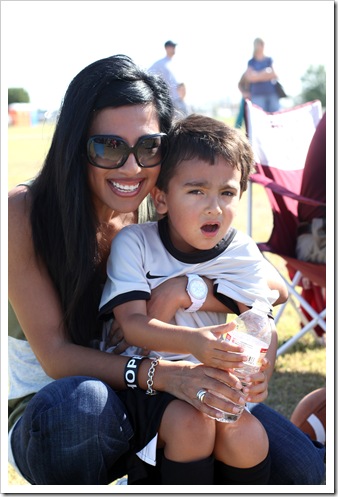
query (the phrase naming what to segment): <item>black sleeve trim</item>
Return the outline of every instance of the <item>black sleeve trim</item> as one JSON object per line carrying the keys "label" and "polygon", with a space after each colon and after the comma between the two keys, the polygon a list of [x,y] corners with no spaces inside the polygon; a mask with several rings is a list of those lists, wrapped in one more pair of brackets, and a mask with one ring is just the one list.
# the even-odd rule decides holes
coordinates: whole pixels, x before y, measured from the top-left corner
{"label": "black sleeve trim", "polygon": [[[238,305],[234,300],[229,297],[225,296],[224,294],[220,293],[217,292],[218,285],[214,285],[214,291],[213,293],[215,297],[236,315],[240,315],[240,311]],[[268,312],[268,317],[274,321],[274,317],[271,309],[269,313]]]}
{"label": "black sleeve trim", "polygon": [[141,300],[150,300],[151,295],[147,292],[141,291],[131,291],[133,292],[128,292],[117,296],[106,303],[99,311],[98,318],[104,320],[108,320],[114,316],[113,311],[114,307],[119,305],[130,301]]}
{"label": "black sleeve trim", "polygon": [[218,285],[214,285],[214,296],[229,309],[235,314],[237,315],[241,314],[238,306],[236,302],[232,299],[217,291]]}

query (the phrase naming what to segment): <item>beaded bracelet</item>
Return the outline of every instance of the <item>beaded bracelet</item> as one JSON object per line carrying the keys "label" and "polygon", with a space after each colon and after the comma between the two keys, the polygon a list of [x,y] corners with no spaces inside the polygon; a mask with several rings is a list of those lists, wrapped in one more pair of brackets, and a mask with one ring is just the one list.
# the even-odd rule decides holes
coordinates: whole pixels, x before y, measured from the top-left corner
{"label": "beaded bracelet", "polygon": [[153,389],[153,380],[155,372],[155,369],[158,364],[160,359],[162,359],[162,357],[157,357],[159,358],[154,358],[151,363],[148,373],[147,385],[148,387],[146,393],[147,395],[151,395],[152,396],[157,394],[157,391]]}
{"label": "beaded bracelet", "polygon": [[139,387],[138,383],[137,378],[138,369],[141,363],[147,357],[141,356],[134,356],[130,358],[126,364],[124,372],[124,379],[127,387],[134,389]]}

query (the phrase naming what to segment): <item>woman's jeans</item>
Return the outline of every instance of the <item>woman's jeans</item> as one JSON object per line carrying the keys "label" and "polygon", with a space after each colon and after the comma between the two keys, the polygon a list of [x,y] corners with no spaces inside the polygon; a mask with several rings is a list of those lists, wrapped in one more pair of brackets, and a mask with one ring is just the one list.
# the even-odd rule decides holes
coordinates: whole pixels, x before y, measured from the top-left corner
{"label": "woman's jeans", "polygon": [[20,421],[15,426],[12,436],[12,449],[15,461],[23,476],[30,484],[43,485],[106,485],[126,472],[120,457],[129,450],[129,440],[132,436],[133,432],[125,413],[124,406],[111,388],[97,379],[85,377],[67,377],[53,382],[42,389],[31,399]]}
{"label": "woman's jeans", "polygon": [[258,404],[250,411],[263,425],[267,433],[269,440],[271,459],[271,472],[269,484],[280,485],[320,485],[325,475],[325,462],[326,449],[321,443],[313,441],[286,418],[264,404]]}
{"label": "woman's jeans", "polygon": [[[126,474],[126,457],[133,432],[125,413],[124,406],[111,388],[97,379],[84,377],[70,377],[55,381],[45,387],[31,399],[20,421],[16,424],[12,436],[12,449],[16,463],[24,478],[33,485],[107,485],[118,477]],[[259,404],[253,408],[252,413],[262,422],[269,436],[272,465],[272,472],[270,484],[315,485],[321,483],[325,473],[324,459],[325,453],[323,446],[318,447],[289,421],[265,405]]]}
{"label": "woman's jeans", "polygon": [[266,112],[275,112],[279,110],[280,109],[280,105],[279,98],[274,92],[273,94],[261,95],[255,95],[251,97],[251,99],[252,103],[260,107]]}

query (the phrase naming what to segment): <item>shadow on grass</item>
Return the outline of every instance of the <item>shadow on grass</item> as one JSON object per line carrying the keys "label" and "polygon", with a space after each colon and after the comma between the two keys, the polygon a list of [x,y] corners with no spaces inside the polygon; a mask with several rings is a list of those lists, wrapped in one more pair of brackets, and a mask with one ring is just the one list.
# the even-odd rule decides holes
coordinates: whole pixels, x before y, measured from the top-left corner
{"label": "shadow on grass", "polygon": [[325,374],[305,372],[297,372],[275,371],[270,381],[269,388],[269,394],[265,403],[280,413],[289,418],[299,402],[305,395],[317,389],[325,386],[326,378]]}
{"label": "shadow on grass", "polygon": [[[299,352],[304,353],[308,351],[318,351],[322,349],[323,347],[324,346],[319,344],[314,340],[310,342],[305,342],[300,340],[287,350],[283,355],[289,354],[290,355],[294,354]],[[286,340],[280,341],[278,343],[278,348],[285,344],[286,343],[288,339],[284,339]]]}

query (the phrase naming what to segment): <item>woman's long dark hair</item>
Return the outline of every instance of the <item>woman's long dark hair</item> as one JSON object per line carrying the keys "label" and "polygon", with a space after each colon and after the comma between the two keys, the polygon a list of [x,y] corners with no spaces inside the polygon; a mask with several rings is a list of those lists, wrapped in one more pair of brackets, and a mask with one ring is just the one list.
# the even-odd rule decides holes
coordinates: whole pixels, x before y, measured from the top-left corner
{"label": "woman's long dark hair", "polygon": [[67,333],[74,343],[86,345],[98,332],[97,312],[101,294],[101,278],[99,272],[99,257],[96,236],[98,224],[94,211],[88,184],[87,163],[85,153],[88,130],[95,110],[109,106],[116,107],[127,105],[152,103],[157,110],[161,132],[168,132],[172,122],[173,108],[167,86],[161,78],[150,74],[135,65],[129,57],[122,55],[116,55],[94,62],[82,70],[71,82],[65,95],[50,148],[41,171],[31,186],[32,199],[31,220],[34,247],[37,257],[45,263],[60,298]]}

